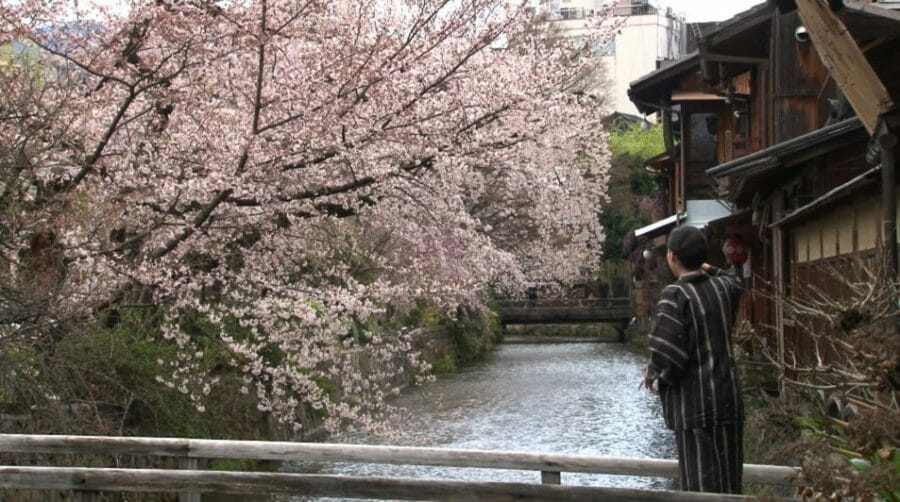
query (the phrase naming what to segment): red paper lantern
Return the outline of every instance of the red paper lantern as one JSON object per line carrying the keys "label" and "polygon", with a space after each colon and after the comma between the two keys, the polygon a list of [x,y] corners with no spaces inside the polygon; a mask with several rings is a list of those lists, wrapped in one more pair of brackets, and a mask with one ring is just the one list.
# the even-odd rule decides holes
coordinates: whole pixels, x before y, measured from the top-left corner
{"label": "red paper lantern", "polygon": [[749,256],[749,247],[736,237],[730,237],[724,242],[722,250],[729,263],[740,266],[746,262]]}

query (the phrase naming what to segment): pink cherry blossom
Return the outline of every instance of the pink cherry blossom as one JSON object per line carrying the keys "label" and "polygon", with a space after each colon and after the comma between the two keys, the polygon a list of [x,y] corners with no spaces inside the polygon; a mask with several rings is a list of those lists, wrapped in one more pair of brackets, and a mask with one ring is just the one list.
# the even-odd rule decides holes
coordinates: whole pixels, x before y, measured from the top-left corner
{"label": "pink cherry blossom", "polygon": [[[80,18],[66,1],[0,1],[0,44],[19,47],[20,60],[0,61],[2,194],[4,282],[18,285],[35,266],[27,258],[36,235],[48,235],[62,269],[37,275],[54,279],[43,291],[49,316],[89,317],[109,303],[152,303],[166,309],[165,340],[180,347],[179,365],[160,369],[162,382],[190,395],[199,408],[215,379],[198,371],[203,355],[177,321],[188,311],[221,326],[220,343],[230,351],[263,409],[295,427],[299,405],[325,410],[332,426],[348,421],[368,422],[395,389],[390,381],[401,359],[413,373],[426,367],[408,334],[348,338],[351,328],[425,298],[452,314],[459,305],[480,306],[488,292],[514,296],[533,283],[569,283],[583,278],[598,261],[603,235],[596,215],[608,181],[602,101],[587,80],[596,62],[587,57],[589,41],[553,41],[525,6],[489,0],[447,1],[350,0],[338,2],[167,0],[136,2],[127,13],[98,11]],[[324,392],[319,381],[338,381],[339,393]],[[360,356],[369,358],[370,373],[357,370]],[[285,355],[277,362],[266,356],[273,347]]]}

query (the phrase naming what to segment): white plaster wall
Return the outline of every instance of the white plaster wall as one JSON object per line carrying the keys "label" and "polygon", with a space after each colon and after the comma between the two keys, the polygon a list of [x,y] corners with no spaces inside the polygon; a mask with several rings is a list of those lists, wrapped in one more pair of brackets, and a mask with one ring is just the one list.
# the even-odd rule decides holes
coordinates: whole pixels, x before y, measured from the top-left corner
{"label": "white plaster wall", "polygon": [[657,61],[664,59],[672,59],[680,56],[682,23],[662,15],[629,16],[620,28],[616,38],[616,59],[614,80],[614,110],[624,113],[638,114],[637,109],[627,96],[627,91],[630,83],[657,69]]}
{"label": "white plaster wall", "polygon": [[[675,59],[681,56],[681,50],[683,34],[683,23],[678,19],[673,19],[663,14],[653,14],[640,16],[618,17],[609,22],[618,27],[615,37],[615,54],[600,57],[604,68],[609,87],[608,110],[635,115],[639,113],[627,94],[630,83],[657,69],[657,61],[665,59]],[[594,20],[586,19],[556,21],[555,24],[566,38],[578,38],[587,36],[591,33]],[[597,8],[597,3],[593,0],[554,0],[559,2],[559,7],[583,8],[588,9]]]}

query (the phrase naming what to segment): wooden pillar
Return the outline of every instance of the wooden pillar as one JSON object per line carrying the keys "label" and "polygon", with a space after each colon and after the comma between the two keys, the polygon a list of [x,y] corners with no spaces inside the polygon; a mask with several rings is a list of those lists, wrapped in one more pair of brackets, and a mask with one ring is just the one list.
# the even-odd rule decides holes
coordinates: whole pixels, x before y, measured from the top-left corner
{"label": "wooden pillar", "polygon": [[[181,458],[179,461],[180,468],[187,470],[198,470],[198,460],[195,458]],[[179,502],[201,502],[201,494],[194,492],[183,492],[179,494]]]}
{"label": "wooden pillar", "polygon": [[542,484],[561,485],[561,471],[541,471],[541,478]]}
{"label": "wooden pillar", "polygon": [[[784,268],[785,263],[784,234],[782,227],[777,226],[772,229],[773,276],[775,298],[774,305],[778,361],[780,365],[779,384],[779,391],[783,396],[784,386],[785,344],[784,333],[785,329],[784,316],[784,303],[786,272]],[[772,205],[773,220],[778,220],[784,215],[784,200],[782,192],[776,192]]]}
{"label": "wooden pillar", "polygon": [[897,223],[896,219],[897,211],[896,188],[896,155],[897,137],[892,134],[888,133],[880,136],[879,141],[881,148],[881,157],[883,228],[883,239],[886,255],[887,275],[890,281],[897,280],[898,275]]}
{"label": "wooden pillar", "polygon": [[[676,162],[675,175],[676,185],[677,183],[675,213],[677,214],[686,211],[686,189],[685,184],[686,178],[685,173],[687,166],[687,154],[689,138],[686,135],[690,129],[686,122],[690,117],[680,108],[679,113],[680,140],[679,141],[679,158]],[[680,222],[675,225],[680,225]]]}
{"label": "wooden pillar", "polygon": [[709,42],[702,38],[696,42],[700,61],[700,89],[706,93],[710,88],[709,82],[711,81],[710,66],[708,59],[706,57],[709,51]]}
{"label": "wooden pillar", "polygon": [[665,151],[674,156],[674,141],[672,127],[672,112],[668,109],[662,111],[663,138]]}

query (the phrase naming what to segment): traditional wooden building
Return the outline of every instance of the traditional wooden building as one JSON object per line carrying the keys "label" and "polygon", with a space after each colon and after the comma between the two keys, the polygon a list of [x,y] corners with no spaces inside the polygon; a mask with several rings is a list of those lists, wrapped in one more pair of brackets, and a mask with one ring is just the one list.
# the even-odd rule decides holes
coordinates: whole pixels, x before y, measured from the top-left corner
{"label": "traditional wooden building", "polygon": [[[900,102],[900,3],[872,2],[809,0],[770,0],[728,21],[699,41],[697,53],[632,83],[629,95],[644,113],[661,113],[668,151],[648,167],[659,172],[660,190],[672,216],[635,231],[639,247],[658,252],[667,231],[680,223],[705,227],[714,247],[733,237],[751,248],[744,274],[752,292],[743,299],[740,314],[760,331],[767,331],[782,357],[804,351],[794,338],[792,319],[785,315],[781,299],[810,286],[840,295],[841,283],[822,270],[833,269],[849,275],[859,262],[887,268],[896,278],[897,262],[895,147],[900,115],[896,104]],[[691,217],[700,200],[715,201],[731,210],[727,215],[706,220]]]}

